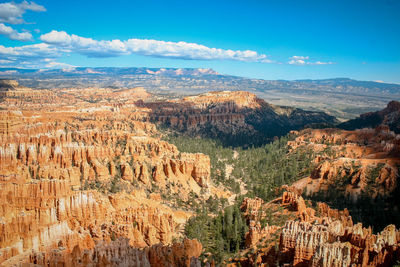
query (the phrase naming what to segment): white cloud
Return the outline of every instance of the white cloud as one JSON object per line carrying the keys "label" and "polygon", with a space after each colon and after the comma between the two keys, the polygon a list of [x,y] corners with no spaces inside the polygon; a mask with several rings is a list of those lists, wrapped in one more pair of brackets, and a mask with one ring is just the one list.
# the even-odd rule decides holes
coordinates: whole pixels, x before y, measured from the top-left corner
{"label": "white cloud", "polygon": [[32,40],[32,36],[31,33],[27,32],[19,32],[14,29],[11,27],[4,25],[6,24],[0,23],[0,34],[6,36],[12,40],[27,41]]}
{"label": "white cloud", "polygon": [[289,60],[288,64],[293,65],[322,65],[333,64],[333,62],[329,62],[313,61],[309,61],[309,56],[293,56],[289,58]]}
{"label": "white cloud", "polygon": [[309,56],[292,56],[291,59],[298,60],[308,60],[309,58]]}
{"label": "white cloud", "polygon": [[32,40],[32,34],[27,31],[19,32],[13,28],[4,24],[4,23],[15,24],[21,24],[26,22],[23,19],[23,14],[28,10],[39,12],[47,10],[44,7],[33,2],[24,1],[20,3],[9,2],[0,4],[0,34],[6,36],[12,40],[27,41]]}
{"label": "white cloud", "polygon": [[130,39],[123,41],[117,39],[109,41],[105,40],[98,41],[91,38],[81,37],[73,34],[71,35],[63,31],[53,31],[43,35],[39,38],[47,44],[91,57],[112,57],[116,56],[134,54],[157,57],[176,58],[180,59],[213,60],[233,60],[251,62],[258,62],[269,63],[271,62],[266,55],[249,50],[242,51],[240,50],[229,50],[214,48],[210,48],[206,46],[194,43],[180,42],[172,42],[144,39]]}
{"label": "white cloud", "polygon": [[44,7],[33,2],[24,1],[18,4],[13,2],[1,3],[0,6],[0,22],[3,22],[13,24],[21,24],[25,22],[22,17],[26,10],[29,10],[37,12],[47,11]]}
{"label": "white cloud", "polygon": [[46,11],[45,7],[42,6],[37,4],[32,1],[31,2],[27,1],[24,1],[20,4],[19,5],[20,7],[25,10],[29,10],[39,12]]}

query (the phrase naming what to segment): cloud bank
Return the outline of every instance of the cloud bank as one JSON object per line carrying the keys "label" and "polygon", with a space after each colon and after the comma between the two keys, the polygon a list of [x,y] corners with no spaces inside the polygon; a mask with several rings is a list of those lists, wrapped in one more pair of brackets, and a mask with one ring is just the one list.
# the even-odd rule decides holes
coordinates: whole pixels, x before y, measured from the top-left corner
{"label": "cloud bank", "polygon": [[[254,51],[248,50],[236,50],[215,48],[211,48],[200,44],[184,42],[172,42],[146,39],[110,40],[96,40],[72,34],[69,34],[64,31],[53,31],[39,36],[42,43],[15,47],[6,47],[0,44],[0,57],[5,59],[8,64],[3,61],[3,66],[8,65],[17,65],[21,67],[30,67],[33,65],[42,65],[50,67],[60,67],[61,63],[44,64],[44,58],[53,60],[52,62],[64,55],[75,53],[95,58],[114,57],[133,54],[147,56],[188,60],[230,60],[246,62],[250,62],[271,63],[272,61],[264,54],[260,54]],[[4,25],[4,34],[16,34],[13,29]],[[0,33],[2,29],[0,24]]]}
{"label": "cloud bank", "polygon": [[183,42],[172,42],[144,39],[130,39],[123,41],[117,39],[108,41],[104,40],[98,41],[91,38],[81,37],[73,34],[71,35],[63,31],[56,31],[54,30],[46,34],[43,34],[40,38],[44,43],[73,52],[85,55],[91,57],[111,57],[134,54],[157,57],[171,58],[191,60],[232,60],[250,62],[261,62],[265,63],[270,62],[266,55],[249,50],[242,51],[238,50],[211,48],[200,44]]}

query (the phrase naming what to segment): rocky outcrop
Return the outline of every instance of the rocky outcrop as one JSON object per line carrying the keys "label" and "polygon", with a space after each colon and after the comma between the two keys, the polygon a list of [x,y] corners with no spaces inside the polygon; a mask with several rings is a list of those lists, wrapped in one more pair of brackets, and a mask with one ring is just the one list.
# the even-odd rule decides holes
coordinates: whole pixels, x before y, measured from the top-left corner
{"label": "rocky outcrop", "polygon": [[285,191],[282,196],[282,205],[284,206],[288,206],[289,209],[297,212],[297,214],[301,221],[309,221],[313,219],[314,218],[315,212],[312,208],[308,208],[302,196],[293,191]]}
{"label": "rocky outcrop", "polygon": [[331,243],[321,246],[319,246],[314,255],[312,261],[310,265],[313,266],[333,266],[337,267],[342,266],[351,266],[352,263],[351,258],[351,254],[352,248],[350,244],[346,243],[335,242]]}
{"label": "rocky outcrop", "polygon": [[[196,262],[202,251],[202,246],[198,241],[185,239],[180,243],[175,243],[169,246],[159,244],[141,249],[136,248],[130,245],[128,238],[120,238],[116,240],[109,242],[102,241],[97,243],[93,249],[89,249],[85,244],[79,244],[75,245],[71,252],[60,246],[48,253],[38,252],[32,253],[29,257],[29,261],[39,266],[56,266],[75,267],[98,266],[105,267],[128,266],[136,267],[189,266],[193,266]],[[0,265],[1,266],[20,266],[21,257],[14,259]]]}
{"label": "rocky outcrop", "polygon": [[400,242],[398,229],[397,231],[394,225],[390,225],[381,232],[376,235],[371,234],[370,230],[363,228],[360,224],[350,227],[345,227],[338,221],[324,220],[323,224],[293,221],[287,222],[282,231],[280,244],[281,262],[291,262],[295,265],[324,266],[390,266],[395,263],[399,256],[398,243]]}
{"label": "rocky outcrop", "polygon": [[129,244],[129,240],[125,238],[120,238],[115,241],[109,242],[100,241],[93,249],[89,250],[84,246],[76,245],[71,253],[67,253],[61,248],[53,250],[51,254],[36,253],[31,256],[30,261],[40,265],[46,265],[49,261],[51,266],[79,267],[92,266],[100,266],[104,267],[121,266],[144,267],[191,266],[201,254],[202,246],[198,241],[186,239],[179,243],[175,243],[169,246],[165,246],[160,244],[142,249],[135,248]]}
{"label": "rocky outcrop", "polygon": [[327,243],[333,238],[329,232],[326,226],[320,225],[312,225],[308,222],[290,221],[285,223],[285,225],[282,231],[280,242],[280,252],[282,255],[282,261],[289,262],[293,260],[293,264],[296,265],[300,263],[307,265],[313,256],[317,247],[322,244]]}
{"label": "rocky outcrop", "polygon": [[244,216],[249,220],[255,220],[264,202],[262,199],[258,198],[249,198],[245,197],[243,201],[240,208]]}
{"label": "rocky outcrop", "polygon": [[[333,209],[325,203],[318,202],[314,211],[309,201],[303,199],[296,188],[284,186],[285,191],[282,196],[266,203],[259,199],[244,198],[241,208],[243,214],[247,219],[249,230],[246,235],[246,249],[242,252],[240,257],[230,259],[226,261],[227,266],[269,266],[277,264],[281,266],[368,266],[393,266],[400,258],[400,231],[393,225],[388,225],[381,233],[373,234],[371,227],[366,228],[360,223],[354,224],[348,210],[341,210]],[[261,222],[267,219],[268,224],[261,228]],[[304,216],[305,211],[309,216]]]}
{"label": "rocky outcrop", "polygon": [[249,224],[249,229],[245,236],[245,247],[247,248],[256,247],[260,240],[264,239],[268,240],[272,234],[276,232],[278,229],[278,227],[274,225],[269,225],[261,226],[260,222],[259,221],[251,220]]}
{"label": "rocky outcrop", "polygon": [[394,133],[386,126],[379,126],[374,129],[362,129],[351,131],[347,131],[336,129],[310,129],[297,132],[295,140],[289,142],[292,151],[307,149],[314,151],[315,155],[313,169],[310,176],[296,182],[292,185],[302,192],[308,198],[319,201],[323,201],[336,208],[343,209],[348,209],[349,213],[360,222],[366,225],[374,227],[375,231],[380,231],[390,224],[399,224],[399,218],[392,215],[398,213],[399,205],[396,197],[399,191],[398,183],[400,175],[399,169],[400,161],[400,135]]}
{"label": "rocky outcrop", "polygon": [[333,218],[337,220],[340,220],[342,225],[345,227],[349,227],[353,226],[353,222],[348,210],[346,209],[342,210],[334,209],[330,208],[327,204],[322,202],[318,202],[317,207],[317,209],[319,216]]}
{"label": "rocky outcrop", "polygon": [[210,182],[210,158],[205,155],[200,153],[194,154],[186,153],[182,153],[180,159],[183,165],[177,167],[184,173],[187,173],[191,175],[196,182],[202,187],[206,187]]}
{"label": "rocky outcrop", "polygon": [[[363,228],[361,223],[354,225],[352,219],[347,210],[339,211],[341,210],[332,209],[324,203],[318,203],[318,216],[306,221],[287,221],[281,232],[280,241],[280,261],[283,263],[292,263],[297,266],[391,266],[400,257],[398,246],[400,243],[400,233],[394,225],[389,225],[381,232],[375,235],[372,232],[371,228]],[[286,200],[290,194],[290,199],[296,199],[293,192],[285,192]]]}
{"label": "rocky outcrop", "polygon": [[23,184],[19,185],[6,183],[0,184],[1,190],[1,216],[3,225],[0,231],[0,243],[2,255],[6,255],[5,260],[10,256],[22,255],[32,250],[45,252],[60,246],[70,252],[77,244],[82,244],[82,248],[91,249],[96,241],[108,240],[120,237],[129,238],[129,243],[134,247],[144,247],[159,243],[170,244],[182,221],[190,215],[179,214],[155,201],[141,197],[124,194],[105,196],[95,191],[71,191],[69,182],[56,181],[40,181],[35,184]]}

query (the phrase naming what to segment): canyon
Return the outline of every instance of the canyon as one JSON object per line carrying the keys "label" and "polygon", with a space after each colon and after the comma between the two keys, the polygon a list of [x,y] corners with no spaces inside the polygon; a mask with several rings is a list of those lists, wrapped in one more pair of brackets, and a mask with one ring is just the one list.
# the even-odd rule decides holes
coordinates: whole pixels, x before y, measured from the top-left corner
{"label": "canyon", "polygon": [[[240,212],[246,223],[243,245],[238,253],[223,259],[222,266],[274,266],[287,264],[295,266],[393,266],[400,258],[399,204],[397,200],[400,159],[400,136],[398,132],[399,103],[393,101],[382,111],[361,116],[363,129],[311,128],[334,127],[338,121],[325,113],[269,104],[252,93],[243,91],[220,91],[176,98],[167,98],[147,92],[144,88],[60,88],[40,90],[23,87],[13,80],[0,80],[0,266],[212,266],[219,263],[208,260],[209,253],[205,251],[206,244],[187,238],[186,224],[190,220],[216,202],[216,211],[206,215],[214,219],[228,205],[239,204]],[[243,195],[252,189],[240,178],[239,192],[217,181],[213,171],[212,155],[196,152],[185,152],[166,139],[171,132],[180,136],[218,139],[226,147],[233,144],[250,150],[255,143],[262,148],[264,144],[288,133],[290,137],[285,145],[285,157],[304,151],[312,151],[311,172],[304,177],[297,177],[293,184],[270,189],[275,198],[268,200]],[[359,215],[353,205],[364,202],[383,219],[378,222],[359,206],[364,215]],[[230,177],[235,161],[225,163],[223,158],[216,158]],[[232,151],[232,158],[241,157],[244,151],[226,148]],[[346,200],[340,207],[338,198]],[[373,220],[364,220],[367,215]],[[262,172],[272,171],[260,168]]]}

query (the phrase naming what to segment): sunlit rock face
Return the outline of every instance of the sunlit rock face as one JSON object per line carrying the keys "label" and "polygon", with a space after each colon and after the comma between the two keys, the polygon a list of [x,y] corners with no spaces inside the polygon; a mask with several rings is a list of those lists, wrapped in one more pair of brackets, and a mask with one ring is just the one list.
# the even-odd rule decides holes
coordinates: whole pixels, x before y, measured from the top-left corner
{"label": "sunlit rock face", "polygon": [[340,220],[333,220],[328,217],[321,222],[317,221],[312,222],[288,221],[282,230],[280,242],[280,251],[282,254],[281,262],[293,262],[294,265],[319,266],[358,266],[391,266],[393,262],[397,259],[399,254],[398,245],[400,241],[399,236],[399,232],[394,225],[389,225],[381,232],[376,235],[372,234],[370,228],[366,229],[360,224],[345,227]]}

